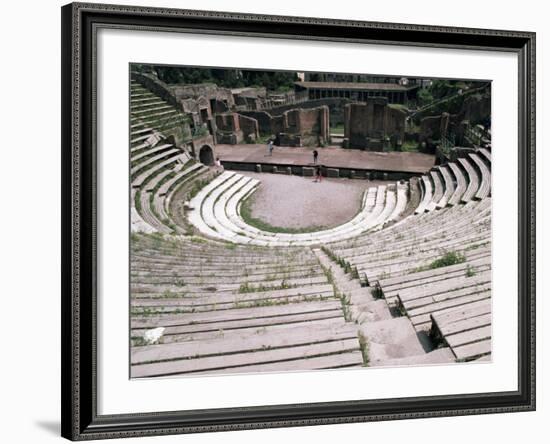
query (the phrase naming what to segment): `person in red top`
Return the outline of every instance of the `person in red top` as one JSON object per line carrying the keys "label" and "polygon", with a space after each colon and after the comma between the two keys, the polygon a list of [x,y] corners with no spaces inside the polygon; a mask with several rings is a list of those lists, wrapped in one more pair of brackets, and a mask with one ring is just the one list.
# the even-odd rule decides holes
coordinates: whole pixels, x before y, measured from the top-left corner
{"label": "person in red top", "polygon": [[318,166],[316,169],[315,174],[315,178],[314,182],[321,182],[322,180],[322,173],[321,166]]}

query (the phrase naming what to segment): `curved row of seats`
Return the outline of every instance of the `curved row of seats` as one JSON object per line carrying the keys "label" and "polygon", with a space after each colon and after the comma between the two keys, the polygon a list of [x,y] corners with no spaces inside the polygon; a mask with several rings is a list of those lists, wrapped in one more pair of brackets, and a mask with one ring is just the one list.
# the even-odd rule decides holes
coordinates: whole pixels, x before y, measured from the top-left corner
{"label": "curved row of seats", "polygon": [[460,203],[466,203],[472,200],[480,200],[490,195],[491,189],[491,178],[490,167],[491,159],[490,152],[483,148],[476,152],[468,153],[466,157],[459,157],[456,162],[452,162],[432,168],[428,174],[422,176],[420,182],[422,197],[420,203],[414,212],[418,214],[443,208],[449,205],[456,205]]}
{"label": "curved row of seats", "polygon": [[[356,325],[346,321],[341,300],[310,249],[251,247],[187,237],[134,233],[132,237],[131,286],[131,376],[136,378],[190,374],[298,370],[364,366]],[[146,342],[147,332],[159,332],[154,343]]]}
{"label": "curved row of seats", "polygon": [[[429,333],[446,345],[450,346],[457,360],[486,359],[491,353],[490,322],[486,323],[486,308],[491,298],[491,197],[430,212],[412,215],[388,228],[375,233],[368,233],[353,240],[330,245],[331,254],[347,267],[355,269],[372,293],[385,299],[389,307],[408,317],[416,331]],[[462,342],[453,342],[453,338],[448,338],[439,329],[433,319],[446,316],[452,312],[460,318],[460,312],[469,313],[461,324],[466,330],[455,331],[451,334],[461,334]],[[484,321],[478,326],[474,318],[484,315]],[[470,339],[465,342],[466,335]]]}
{"label": "curved row of seats", "polygon": [[361,211],[350,221],[334,228],[308,233],[278,233],[263,231],[248,224],[242,219],[239,209],[241,204],[259,185],[259,180],[232,172],[224,172],[196,195],[190,203],[189,221],[203,234],[213,238],[244,244],[271,246],[305,246],[337,241],[354,237],[368,230],[379,228],[385,223],[397,219],[407,206],[407,185],[397,184],[386,186],[371,187],[364,194]]}
{"label": "curved row of seats", "polygon": [[[137,82],[132,81],[130,88],[130,107],[132,138],[133,141],[146,140],[145,130],[149,128],[162,133],[169,134],[171,130],[176,130],[180,128],[185,119],[184,115],[174,107],[153,93]],[[138,132],[143,130],[143,134]]]}
{"label": "curved row of seats", "polygon": [[[155,120],[163,116],[170,116],[170,109],[140,86],[132,85],[131,158],[132,199],[131,312],[131,376],[135,378],[189,374],[298,370],[364,366],[364,359],[355,325],[347,321],[341,298],[310,249],[285,248],[281,249],[231,244],[187,235],[183,236],[185,220],[178,222],[178,213],[187,199],[195,193],[206,197],[205,191],[215,187],[207,184],[217,172],[189,159],[185,153],[168,144]],[[220,205],[209,198],[205,204],[219,216]],[[240,200],[228,194],[223,197],[235,210]],[[256,186],[253,182],[244,184],[249,192]]]}
{"label": "curved row of seats", "polygon": [[350,240],[329,245],[330,255],[361,278],[363,284],[377,297],[382,298],[397,316],[406,316],[416,331],[430,335],[434,342],[450,350],[456,361],[489,360],[491,352],[491,152],[484,147],[444,165],[437,166],[419,179],[421,194],[420,203],[413,214],[378,232],[368,232]]}
{"label": "curved row of seats", "polygon": [[208,168],[192,160],[187,153],[167,142],[162,130],[170,130],[181,123],[182,115],[174,108],[139,84],[132,82],[130,99],[131,113],[130,148],[130,163],[132,208],[131,215],[133,231],[172,233],[182,232],[183,228],[176,224],[169,209],[170,202],[174,194],[186,186],[192,186],[193,182],[210,174]]}

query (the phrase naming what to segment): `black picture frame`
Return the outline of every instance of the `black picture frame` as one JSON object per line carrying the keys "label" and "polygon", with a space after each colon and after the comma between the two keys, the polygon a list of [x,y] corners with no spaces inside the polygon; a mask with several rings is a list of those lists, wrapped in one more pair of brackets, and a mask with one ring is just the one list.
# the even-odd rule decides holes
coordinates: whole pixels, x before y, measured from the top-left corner
{"label": "black picture frame", "polygon": [[[96,439],[276,427],[525,411],[535,410],[535,33],[526,32],[308,18],[76,3],[62,7],[62,128],[62,436],[71,440]],[[95,33],[98,27],[184,32],[361,43],[391,44],[429,47],[513,52],[517,54],[519,69],[519,195],[518,342],[518,391],[459,395],[300,404],[100,416],[97,412],[96,347],[96,210],[95,83]]]}

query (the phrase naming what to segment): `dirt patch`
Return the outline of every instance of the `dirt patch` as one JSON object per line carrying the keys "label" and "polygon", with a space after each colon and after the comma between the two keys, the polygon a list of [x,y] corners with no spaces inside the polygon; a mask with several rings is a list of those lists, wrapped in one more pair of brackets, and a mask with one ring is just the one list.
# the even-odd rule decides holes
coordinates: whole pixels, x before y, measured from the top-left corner
{"label": "dirt patch", "polygon": [[381,184],[383,182],[375,181],[344,179],[333,179],[323,178],[322,182],[314,182],[313,178],[274,174],[264,174],[241,172],[240,173],[260,180],[261,184],[252,196],[250,208],[253,217],[275,227],[298,229],[306,229],[310,227],[332,228],[348,221],[354,217],[360,210],[363,193],[367,188]]}

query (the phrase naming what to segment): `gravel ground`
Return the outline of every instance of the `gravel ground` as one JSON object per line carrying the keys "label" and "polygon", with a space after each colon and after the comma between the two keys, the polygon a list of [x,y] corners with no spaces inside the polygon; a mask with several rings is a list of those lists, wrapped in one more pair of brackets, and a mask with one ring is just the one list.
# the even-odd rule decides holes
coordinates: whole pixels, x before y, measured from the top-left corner
{"label": "gravel ground", "polygon": [[335,227],[352,219],[359,211],[363,193],[368,187],[377,185],[383,182],[360,180],[323,178],[322,182],[317,183],[311,178],[266,173],[262,174],[238,171],[240,173],[260,180],[261,184],[252,196],[252,215],[256,218],[275,226],[289,228],[305,228],[315,226],[322,226],[328,228]]}

